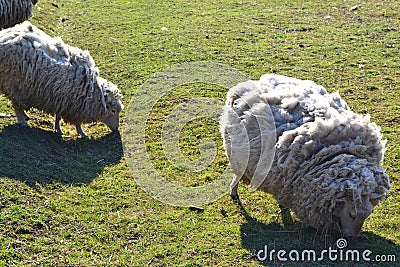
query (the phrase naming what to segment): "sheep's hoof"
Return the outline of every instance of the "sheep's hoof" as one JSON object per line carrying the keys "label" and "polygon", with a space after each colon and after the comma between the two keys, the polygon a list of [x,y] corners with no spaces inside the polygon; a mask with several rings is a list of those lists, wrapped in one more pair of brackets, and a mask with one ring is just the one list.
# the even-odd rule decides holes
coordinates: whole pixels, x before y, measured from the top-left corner
{"label": "sheep's hoof", "polygon": [[19,125],[23,127],[29,127],[28,123],[26,121],[22,121],[18,123],[20,124]]}
{"label": "sheep's hoof", "polygon": [[282,214],[282,221],[284,225],[290,225],[294,224],[294,222],[290,214],[288,215],[290,216],[283,216]]}
{"label": "sheep's hoof", "polygon": [[284,225],[290,225],[294,223],[293,219],[290,213],[290,209],[285,207],[280,206],[281,212],[282,221]]}
{"label": "sheep's hoof", "polygon": [[81,124],[76,124],[75,127],[76,125],[76,130],[79,135],[82,137],[80,138],[87,138],[87,135],[86,134],[82,129],[80,125]]}

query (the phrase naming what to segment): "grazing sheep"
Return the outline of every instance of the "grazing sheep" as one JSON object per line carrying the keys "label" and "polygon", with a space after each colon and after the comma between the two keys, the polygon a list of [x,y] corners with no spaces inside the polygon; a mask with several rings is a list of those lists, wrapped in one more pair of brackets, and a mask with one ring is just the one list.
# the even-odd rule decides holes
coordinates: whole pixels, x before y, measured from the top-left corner
{"label": "grazing sheep", "polygon": [[83,137],[87,135],[81,130],[81,124],[98,121],[105,123],[111,130],[116,131],[119,125],[119,113],[124,108],[120,100],[122,96],[116,86],[100,77],[94,62],[88,51],[84,51],[66,44],[59,38],[52,38],[28,22],[25,22],[14,27],[0,32],[0,92],[6,95],[11,100],[19,123],[24,126],[28,125],[26,121],[27,117],[24,111],[32,107],[39,109],[51,114],[56,114],[55,130],[62,134],[60,126],[60,119],[75,125],[78,133]]}
{"label": "grazing sheep", "polygon": [[[259,189],[273,195],[282,209],[282,217],[288,216],[288,209],[292,209],[298,218],[308,225],[323,231],[334,229],[341,231],[345,237],[355,238],[360,231],[364,221],[372,212],[373,208],[391,187],[387,175],[381,165],[385,150],[380,129],[375,123],[370,122],[369,116],[362,116],[351,111],[345,101],[341,99],[338,93],[329,94],[323,87],[311,81],[305,81],[278,75],[268,74],[262,76],[259,81],[250,81],[239,84],[229,90],[223,115],[220,122],[220,128],[231,167],[236,175],[231,184],[231,197],[238,200],[237,189],[240,178],[248,185],[254,177],[264,175]],[[263,130],[266,123],[272,123],[276,134],[275,155],[269,159],[262,155],[264,150],[272,150],[265,141],[272,132]],[[239,132],[241,126],[247,134],[240,137],[232,136],[233,129]],[[240,166],[245,164],[244,170],[240,170]],[[242,156],[247,153],[247,157]]]}
{"label": "grazing sheep", "polygon": [[33,6],[39,1],[37,0],[0,0],[0,29],[8,28],[25,21],[32,17]]}

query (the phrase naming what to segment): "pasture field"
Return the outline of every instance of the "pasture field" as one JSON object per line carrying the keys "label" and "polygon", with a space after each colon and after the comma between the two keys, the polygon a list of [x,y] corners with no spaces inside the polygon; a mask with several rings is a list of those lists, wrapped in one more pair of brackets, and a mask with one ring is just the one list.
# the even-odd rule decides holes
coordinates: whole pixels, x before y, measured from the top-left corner
{"label": "pasture field", "polygon": [[[116,0],[39,0],[31,22],[51,36],[59,36],[67,43],[90,51],[103,77],[118,85],[124,95],[123,102],[127,108],[137,92],[146,81],[164,69],[185,62],[212,62],[229,66],[255,79],[267,72],[313,80],[331,92],[338,91],[355,112],[371,115],[372,120],[381,126],[387,145],[384,164],[393,186],[387,197],[366,221],[358,240],[349,242],[346,249],[372,252],[370,262],[324,259],[320,261],[300,261],[258,260],[256,254],[267,246],[269,250],[313,250],[334,249],[339,235],[335,233],[323,235],[305,227],[298,220],[292,225],[283,226],[277,203],[267,193],[251,192],[244,186],[239,187],[243,207],[232,202],[228,194],[198,210],[168,205],[149,196],[136,182],[128,168],[121,135],[111,134],[102,123],[83,125],[89,139],[80,139],[72,125],[61,124],[65,134],[61,137],[51,131],[54,117],[35,110],[29,111],[31,129],[18,126],[10,102],[0,95],[0,266],[400,266],[400,89],[399,85],[400,69],[400,5],[399,1],[367,0],[305,1],[293,0],[252,1],[248,0],[193,1]],[[224,101],[227,89],[219,86],[195,83],[181,86],[159,98],[150,115],[144,138],[151,163],[172,182],[186,186],[204,185],[217,179],[227,166],[216,119],[195,119],[182,128],[179,145],[183,155],[192,160],[200,158],[199,141],[205,138],[213,139],[217,149],[214,160],[208,168],[195,172],[179,169],[169,161],[163,150],[161,132],[168,115],[180,102],[196,97],[207,97]],[[376,255],[397,257],[395,262],[377,261]],[[126,123],[125,109],[121,117],[121,124]]]}

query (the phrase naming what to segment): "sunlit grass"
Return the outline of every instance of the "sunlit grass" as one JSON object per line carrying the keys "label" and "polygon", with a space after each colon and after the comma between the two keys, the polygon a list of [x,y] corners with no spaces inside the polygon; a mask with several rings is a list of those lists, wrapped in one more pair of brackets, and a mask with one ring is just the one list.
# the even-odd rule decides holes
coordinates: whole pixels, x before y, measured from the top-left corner
{"label": "sunlit grass", "polygon": [[[126,107],[140,86],[158,71],[182,62],[205,61],[226,64],[256,79],[262,74],[270,72],[316,81],[331,91],[338,91],[356,113],[371,114],[372,120],[381,126],[384,136],[388,141],[384,164],[393,186],[387,197],[366,222],[359,240],[349,244],[349,249],[370,250],[375,254],[397,254],[398,261],[385,266],[399,266],[400,254],[400,163],[399,128],[400,100],[398,56],[399,52],[399,4],[395,1],[290,1],[278,0],[262,2],[252,1],[135,1],[119,0],[55,1],[41,0],[35,9],[33,23],[52,36],[61,36],[66,43],[89,50],[100,70],[101,75],[119,86],[125,96],[123,100]],[[259,266],[317,266],[310,262],[288,264],[258,261],[253,253],[267,246],[276,249],[314,249],[318,251],[334,245],[338,235],[323,236],[297,222],[292,226],[283,227],[276,202],[268,195],[260,192],[251,193],[244,187],[239,188],[245,213],[225,195],[219,200],[204,207],[203,212],[171,206],[153,199],[138,186],[126,165],[120,136],[111,134],[101,123],[82,126],[90,137],[86,140],[80,139],[71,125],[61,125],[67,136],[60,137],[52,132],[54,117],[35,110],[30,111],[30,130],[17,126],[10,102],[0,95],[0,266]],[[179,104],[194,97],[209,97],[224,101],[226,89],[215,86],[196,84],[177,88],[173,93],[161,97],[153,109],[146,130],[146,145],[153,165],[175,183],[188,186],[204,185],[217,178],[227,165],[216,119],[195,119],[183,128],[179,145],[184,156],[193,161],[200,157],[199,143],[205,137],[212,139],[218,151],[211,167],[192,174],[173,165],[162,151],[162,131],[166,117]],[[325,266],[375,266],[365,262],[332,262],[327,260],[320,263]]]}

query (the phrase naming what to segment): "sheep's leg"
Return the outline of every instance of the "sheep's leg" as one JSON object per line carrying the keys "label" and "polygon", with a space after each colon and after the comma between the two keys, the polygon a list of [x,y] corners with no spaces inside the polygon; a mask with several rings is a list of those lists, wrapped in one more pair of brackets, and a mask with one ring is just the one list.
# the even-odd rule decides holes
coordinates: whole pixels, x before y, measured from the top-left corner
{"label": "sheep's leg", "polygon": [[25,110],[23,114],[24,114],[25,121],[26,121],[30,120],[30,118],[25,112]]}
{"label": "sheep's leg", "polygon": [[286,225],[293,224],[293,220],[290,213],[290,209],[281,205],[279,205],[281,211],[282,221],[284,225]]}
{"label": "sheep's leg", "polygon": [[26,117],[27,117],[23,109],[20,107],[16,105],[13,105],[14,109],[17,119],[18,123],[22,126],[27,127],[29,126],[27,122],[26,121]]}
{"label": "sheep's leg", "polygon": [[241,177],[239,177],[235,175],[235,176],[232,181],[230,185],[230,194],[231,198],[235,201],[239,201],[238,190],[239,180],[240,182]]}
{"label": "sheep's leg", "polygon": [[81,126],[78,122],[78,124],[75,124],[76,129],[78,134],[82,135],[80,136],[84,138],[88,137],[87,136],[86,133],[82,130]]}
{"label": "sheep's leg", "polygon": [[54,128],[56,132],[62,135],[63,134],[62,130],[60,126],[60,119],[61,119],[60,115],[56,114]]}

